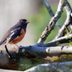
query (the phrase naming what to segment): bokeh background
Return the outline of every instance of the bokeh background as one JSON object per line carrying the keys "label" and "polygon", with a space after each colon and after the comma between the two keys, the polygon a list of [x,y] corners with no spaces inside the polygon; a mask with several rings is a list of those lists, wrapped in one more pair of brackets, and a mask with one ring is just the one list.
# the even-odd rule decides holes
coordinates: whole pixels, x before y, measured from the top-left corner
{"label": "bokeh background", "polygon": [[[24,39],[19,43],[17,44],[20,45],[18,44],[22,45],[26,45],[35,44],[40,36],[42,32],[47,25],[51,18],[48,12],[48,11],[44,5],[43,0],[0,0],[0,41],[6,31],[11,27],[16,24],[19,19],[24,18],[28,20],[30,22],[27,28],[27,32]],[[64,11],[61,18],[59,20],[56,24],[55,28],[54,29],[49,36],[46,41],[47,42],[53,39],[57,33],[59,29],[62,25],[66,18],[66,14],[65,11]],[[31,61],[27,59],[25,61],[21,59],[20,62],[21,69],[23,69],[23,70],[31,66],[32,66]],[[54,12],[56,12],[57,7],[58,3],[59,0],[49,0],[49,2],[51,5]],[[69,0],[70,3],[72,3],[72,0]],[[34,63],[37,64],[39,63]]]}

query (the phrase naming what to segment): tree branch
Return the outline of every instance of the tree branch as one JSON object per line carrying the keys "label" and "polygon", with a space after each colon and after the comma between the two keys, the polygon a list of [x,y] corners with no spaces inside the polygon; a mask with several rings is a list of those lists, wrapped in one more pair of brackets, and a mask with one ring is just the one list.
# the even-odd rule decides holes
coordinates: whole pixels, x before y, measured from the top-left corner
{"label": "tree branch", "polygon": [[70,25],[71,17],[71,7],[67,0],[65,0],[66,5],[65,8],[67,16],[66,20],[64,24],[59,31],[56,37],[54,38],[56,39],[62,36],[63,36],[63,34],[66,28]]}
{"label": "tree branch", "polygon": [[54,16],[55,17],[52,17],[49,23],[45,29],[42,33],[41,37],[39,38],[38,43],[43,43],[46,39],[47,37],[54,28],[55,25],[58,20],[61,16],[65,2],[65,0],[60,0],[58,6],[58,8]]}
{"label": "tree branch", "polygon": [[68,34],[70,35],[67,35],[63,37],[61,37],[52,41],[51,41],[44,45],[47,46],[57,46],[63,44],[68,43],[72,41],[72,34]]}
{"label": "tree branch", "polygon": [[[29,53],[34,55],[38,57],[43,57],[53,55],[51,56],[57,55],[57,56],[62,53],[69,54],[67,53],[71,54],[70,53],[72,54],[72,46],[66,46],[68,45],[64,46],[66,45],[62,46],[64,45],[60,46],[56,46],[52,47],[45,47],[41,46],[43,47],[35,46],[23,47],[22,46],[21,50],[25,49],[27,53],[28,51]],[[23,51],[22,53],[24,53]]]}
{"label": "tree branch", "polygon": [[51,17],[55,16],[54,15],[54,13],[48,1],[49,0],[44,0],[44,4],[46,7]]}
{"label": "tree branch", "polygon": [[[25,57],[30,59],[38,57],[40,58],[44,58],[43,59],[48,56],[58,56],[59,58],[59,56],[64,54],[69,55],[67,54],[72,54],[72,46],[64,46],[66,45],[58,46],[48,46],[48,44],[42,44],[42,46],[40,46],[37,44],[29,46],[20,46],[9,44],[8,43],[7,48],[9,53],[11,54],[12,58],[9,57],[8,53],[7,53],[4,45],[3,44],[0,48],[0,68],[6,68],[13,69],[17,69],[18,64],[17,66],[19,60],[21,57],[25,58]],[[68,37],[72,37],[72,35],[70,36]],[[16,65],[11,65],[14,64]]]}
{"label": "tree branch", "polygon": [[[28,52],[31,56],[32,55],[39,57],[37,56],[41,57],[40,56],[42,57],[44,55],[48,56],[48,52],[49,54],[53,54],[57,53],[55,54],[60,53],[72,53],[72,46],[62,46],[64,45],[60,46],[56,46],[52,47],[54,46],[50,47],[48,47],[46,46],[45,48],[45,44],[41,47],[37,45],[28,46],[24,47],[26,46],[20,46],[12,45],[8,45],[8,49],[9,51],[12,55],[12,57],[14,53],[18,54],[22,54],[19,56],[21,57],[21,55],[24,55],[25,56]],[[2,52],[6,54],[7,54],[5,50],[3,49],[2,48]],[[11,48],[11,49],[10,50],[10,48]],[[15,56],[15,58],[16,58],[16,57]]]}

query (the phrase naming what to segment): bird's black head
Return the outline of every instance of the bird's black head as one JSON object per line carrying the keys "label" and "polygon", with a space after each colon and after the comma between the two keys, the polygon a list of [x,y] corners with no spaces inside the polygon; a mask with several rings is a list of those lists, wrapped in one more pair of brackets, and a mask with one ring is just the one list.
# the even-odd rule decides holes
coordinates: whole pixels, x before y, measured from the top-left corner
{"label": "bird's black head", "polygon": [[29,22],[25,19],[20,19],[19,22],[20,23],[22,28],[26,29],[27,25]]}

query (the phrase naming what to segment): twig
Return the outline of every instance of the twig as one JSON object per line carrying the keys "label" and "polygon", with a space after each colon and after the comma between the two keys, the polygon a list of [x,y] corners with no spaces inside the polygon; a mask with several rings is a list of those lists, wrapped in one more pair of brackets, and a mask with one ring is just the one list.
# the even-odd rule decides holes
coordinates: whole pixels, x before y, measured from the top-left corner
{"label": "twig", "polygon": [[55,16],[54,15],[54,13],[48,1],[49,0],[44,0],[44,4],[46,7],[51,17]]}
{"label": "twig", "polygon": [[70,23],[69,28],[72,34],[72,8],[69,2],[66,0],[69,11],[71,11],[70,18]]}
{"label": "twig", "polygon": [[47,44],[44,45],[47,46],[59,46],[57,45],[68,43],[72,41],[72,34],[68,34],[70,35],[67,35],[63,37],[61,37],[52,41],[47,43]]}
{"label": "twig", "polygon": [[49,23],[45,29],[42,33],[41,37],[39,38],[38,43],[43,43],[46,39],[52,30],[53,30],[56,23],[61,16],[65,2],[65,0],[60,0],[59,3],[58,8],[54,16],[55,17],[52,17]]}
{"label": "twig", "polygon": [[69,0],[66,0],[66,4],[68,7],[69,11],[72,11],[72,8],[69,2],[67,1]]}
{"label": "twig", "polygon": [[65,30],[67,27],[68,25],[69,27],[70,21],[71,16],[70,18],[71,12],[71,7],[67,0],[65,0],[66,5],[65,8],[67,15],[67,16],[66,20],[64,24],[59,31],[56,37],[54,38],[56,39],[62,36],[63,36],[64,29]]}
{"label": "twig", "polygon": [[[44,0],[44,4],[46,7],[51,17],[55,16],[54,15],[54,13],[48,1],[49,0]],[[72,29],[71,24],[69,27],[65,28],[65,32],[68,33],[68,30],[71,34],[71,27]],[[69,9],[70,12],[71,8],[71,7],[69,3],[68,2],[67,0],[66,3]]]}

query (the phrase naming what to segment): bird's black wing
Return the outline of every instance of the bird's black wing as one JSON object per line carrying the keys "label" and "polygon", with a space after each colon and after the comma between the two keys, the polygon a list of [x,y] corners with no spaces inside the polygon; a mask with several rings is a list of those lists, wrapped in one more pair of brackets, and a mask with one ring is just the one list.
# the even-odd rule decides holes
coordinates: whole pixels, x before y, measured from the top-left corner
{"label": "bird's black wing", "polygon": [[6,41],[8,38],[12,38],[13,39],[17,34],[18,36],[18,34],[21,29],[21,27],[13,28],[15,27],[12,28],[9,30],[7,32],[4,36],[0,42],[0,46],[1,45],[6,42]]}
{"label": "bird's black wing", "polygon": [[20,36],[21,28],[20,28],[16,30],[11,34],[9,41],[10,42],[19,36]]}

